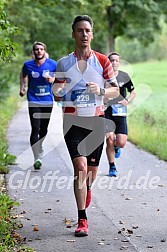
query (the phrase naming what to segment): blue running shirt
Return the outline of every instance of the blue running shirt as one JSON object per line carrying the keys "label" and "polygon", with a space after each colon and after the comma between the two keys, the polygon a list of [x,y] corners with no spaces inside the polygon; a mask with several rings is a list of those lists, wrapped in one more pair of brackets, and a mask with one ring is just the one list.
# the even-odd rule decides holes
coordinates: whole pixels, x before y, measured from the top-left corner
{"label": "blue running shirt", "polygon": [[42,65],[38,66],[35,61],[35,60],[26,61],[23,66],[23,74],[28,76],[28,85],[27,98],[29,102],[40,104],[52,104],[53,102],[52,85],[53,84],[46,81],[45,76],[49,74],[49,75],[53,77],[55,75],[57,62],[49,58],[45,60],[45,61]]}

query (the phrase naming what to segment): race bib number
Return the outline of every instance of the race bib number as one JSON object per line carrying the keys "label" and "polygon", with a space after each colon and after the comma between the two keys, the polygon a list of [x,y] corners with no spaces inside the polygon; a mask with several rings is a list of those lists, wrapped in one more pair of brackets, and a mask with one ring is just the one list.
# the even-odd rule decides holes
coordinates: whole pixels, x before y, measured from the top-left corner
{"label": "race bib number", "polygon": [[75,103],[73,104],[78,107],[82,107],[95,106],[96,105],[95,100],[95,94],[91,93],[88,92],[82,89],[83,90],[78,90],[72,91],[71,98],[71,100]]}
{"label": "race bib number", "polygon": [[45,96],[50,94],[49,87],[48,85],[40,85],[42,86],[37,85],[35,89],[35,95],[38,96]]}
{"label": "race bib number", "polygon": [[120,104],[113,104],[112,107],[112,115],[115,116],[126,116],[127,114],[127,107]]}

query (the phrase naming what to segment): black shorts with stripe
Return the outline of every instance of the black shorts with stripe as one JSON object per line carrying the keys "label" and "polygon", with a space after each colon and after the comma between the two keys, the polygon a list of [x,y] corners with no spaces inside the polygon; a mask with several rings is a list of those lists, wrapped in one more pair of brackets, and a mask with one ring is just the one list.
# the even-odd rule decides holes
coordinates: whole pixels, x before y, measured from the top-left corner
{"label": "black shorts with stripe", "polygon": [[63,127],[64,138],[71,158],[72,160],[77,157],[83,156],[87,157],[87,164],[90,166],[98,166],[99,164],[103,148],[105,133],[105,118],[96,116],[92,117],[85,117],[73,116],[68,114],[64,114]]}

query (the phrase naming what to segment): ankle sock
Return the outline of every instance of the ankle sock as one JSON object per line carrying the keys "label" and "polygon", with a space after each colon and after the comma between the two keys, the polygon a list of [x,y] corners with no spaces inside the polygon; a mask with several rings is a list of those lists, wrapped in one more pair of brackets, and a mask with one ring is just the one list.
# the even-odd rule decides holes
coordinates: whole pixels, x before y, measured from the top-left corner
{"label": "ankle sock", "polygon": [[78,210],[78,219],[87,219],[86,212],[86,210],[84,209],[82,210]]}
{"label": "ankle sock", "polygon": [[111,168],[116,165],[115,164],[114,162],[113,162],[114,163],[109,163],[110,168]]}
{"label": "ankle sock", "polygon": [[119,148],[119,147],[114,145],[114,149],[116,153],[117,152]]}

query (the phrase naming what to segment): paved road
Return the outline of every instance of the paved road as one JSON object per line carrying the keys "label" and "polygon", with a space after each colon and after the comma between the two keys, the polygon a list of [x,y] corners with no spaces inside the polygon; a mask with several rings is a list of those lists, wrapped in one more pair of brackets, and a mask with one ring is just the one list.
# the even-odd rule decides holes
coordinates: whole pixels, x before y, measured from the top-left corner
{"label": "paved road", "polygon": [[166,209],[167,179],[167,163],[159,160],[155,157],[137,148],[128,142],[120,157],[116,162],[119,172],[119,178],[111,178],[107,176],[108,170],[108,166],[104,148],[103,154],[100,164],[99,173],[93,189],[93,199],[91,204],[87,211],[89,223],[89,237],[79,238],[74,237],[74,231],[76,227],[77,215],[72,185],[73,173],[72,166],[62,135],[62,120],[61,109],[55,105],[51,121],[47,138],[45,139],[44,146],[45,151],[43,161],[43,168],[39,171],[34,171],[32,167],[33,158],[29,145],[30,126],[27,111],[27,103],[23,101],[18,111],[11,121],[8,130],[8,134],[9,152],[17,156],[17,164],[10,167],[11,171],[7,176],[7,185],[9,194],[21,204],[16,210],[24,227],[18,231],[22,236],[26,238],[26,246],[32,247],[39,252],[52,252],[71,251],[76,252],[80,251],[113,252],[121,251],[132,252],[138,251],[145,252],[154,252],[167,251],[167,220]]}

